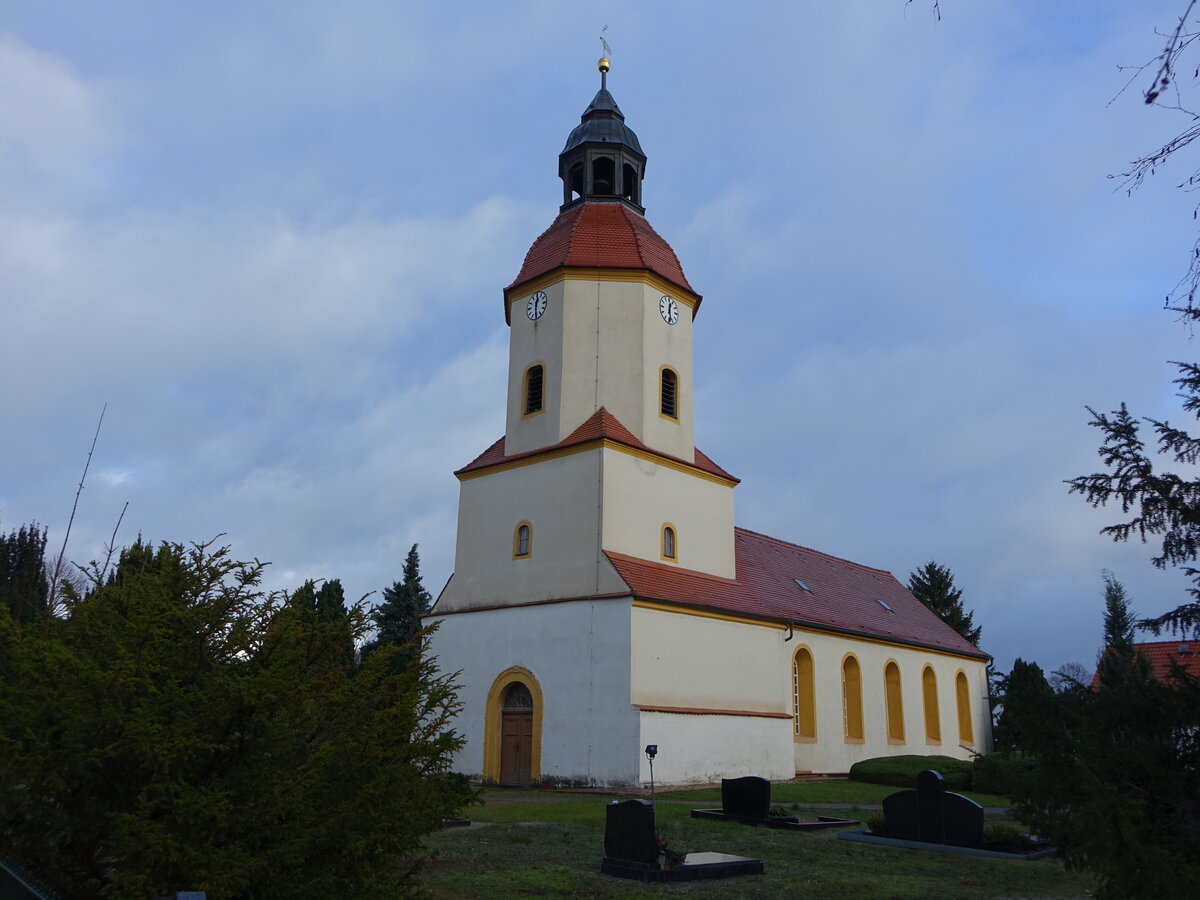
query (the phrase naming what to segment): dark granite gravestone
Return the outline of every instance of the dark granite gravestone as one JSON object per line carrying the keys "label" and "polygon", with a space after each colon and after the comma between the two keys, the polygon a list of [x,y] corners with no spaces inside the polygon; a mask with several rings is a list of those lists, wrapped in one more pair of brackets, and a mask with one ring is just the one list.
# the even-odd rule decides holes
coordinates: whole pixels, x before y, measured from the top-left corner
{"label": "dark granite gravestone", "polygon": [[945,791],[944,780],[938,771],[926,770],[917,775],[917,789],[896,792],[883,800],[884,819],[888,835],[895,838],[964,846],[976,846],[982,843],[984,818],[983,809],[980,805],[958,794]]}
{"label": "dark granite gravestone", "polygon": [[770,806],[770,781],[754,775],[731,779],[722,779],[721,786],[722,811],[728,815],[765,820],[769,816]]}
{"label": "dark granite gravestone", "polygon": [[797,816],[772,815],[770,808],[770,781],[754,775],[731,779],[722,779],[721,787],[722,809],[693,809],[690,817],[731,820],[750,825],[765,825],[769,827],[793,830],[816,830],[858,824],[854,821],[822,816],[815,821],[801,821]]}
{"label": "dark granite gravestone", "polygon": [[601,865],[601,873],[645,881],[675,881],[724,878],[736,875],[762,873],[762,860],[711,852],[686,854],[681,863],[669,868],[665,867],[661,858],[655,826],[654,807],[647,801],[629,800],[610,804],[606,807],[605,856]]}

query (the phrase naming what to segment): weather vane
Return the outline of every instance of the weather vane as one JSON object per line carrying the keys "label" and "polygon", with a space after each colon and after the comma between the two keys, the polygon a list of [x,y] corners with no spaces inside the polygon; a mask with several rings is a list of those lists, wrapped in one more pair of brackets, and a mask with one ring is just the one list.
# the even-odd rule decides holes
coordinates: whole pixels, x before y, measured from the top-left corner
{"label": "weather vane", "polygon": [[611,57],[612,53],[611,46],[606,42],[605,34],[609,26],[605,25],[603,27],[599,38],[602,44],[603,56],[607,57]]}
{"label": "weather vane", "polygon": [[602,44],[603,55],[598,62],[598,68],[601,74],[601,83],[602,89],[606,87],[606,75],[610,68],[611,64],[609,58],[612,52],[610,46],[607,42],[605,36],[608,26],[604,25],[600,35],[600,40]]}

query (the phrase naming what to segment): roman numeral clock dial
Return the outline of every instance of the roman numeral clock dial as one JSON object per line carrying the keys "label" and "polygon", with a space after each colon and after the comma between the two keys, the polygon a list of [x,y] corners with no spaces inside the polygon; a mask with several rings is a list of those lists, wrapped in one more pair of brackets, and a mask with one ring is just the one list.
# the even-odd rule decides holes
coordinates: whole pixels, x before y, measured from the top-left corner
{"label": "roman numeral clock dial", "polygon": [[679,316],[678,302],[669,296],[663,295],[660,300],[660,313],[663,319],[667,324],[672,325],[677,323]]}
{"label": "roman numeral clock dial", "polygon": [[539,291],[530,296],[527,302],[527,317],[531,320],[537,320],[544,312],[547,305],[547,296],[543,291]]}

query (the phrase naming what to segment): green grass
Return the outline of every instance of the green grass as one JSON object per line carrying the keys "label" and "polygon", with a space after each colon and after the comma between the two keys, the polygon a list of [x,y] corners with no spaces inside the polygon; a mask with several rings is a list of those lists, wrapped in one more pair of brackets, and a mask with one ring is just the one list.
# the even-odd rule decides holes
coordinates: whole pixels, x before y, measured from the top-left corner
{"label": "green grass", "polygon": [[[1079,873],[1067,872],[1056,861],[1012,862],[899,850],[836,840],[836,832],[795,833],[689,818],[691,806],[710,806],[702,791],[674,792],[658,808],[659,831],[671,845],[685,851],[713,850],[764,859],[764,875],[712,882],[648,885],[600,875],[599,866],[603,851],[604,806],[616,796],[507,791],[488,795],[488,804],[465,812],[476,824],[469,828],[447,829],[430,837],[428,859],[419,880],[436,900],[530,897],[637,898],[651,897],[770,898],[796,895],[827,898],[1056,898],[1089,897],[1095,880]],[[820,785],[773,785],[772,801],[779,804],[781,789],[830,786]],[[801,810],[798,815],[839,814],[839,810]],[[850,802],[842,813],[858,818]]]}

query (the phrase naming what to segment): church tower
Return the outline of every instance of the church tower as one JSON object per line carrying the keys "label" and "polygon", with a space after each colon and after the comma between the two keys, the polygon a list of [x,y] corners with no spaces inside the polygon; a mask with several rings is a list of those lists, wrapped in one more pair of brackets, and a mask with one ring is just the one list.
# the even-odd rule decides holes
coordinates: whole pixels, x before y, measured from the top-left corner
{"label": "church tower", "polygon": [[475,461],[455,472],[461,483],[455,574],[436,606],[439,613],[468,608],[520,605],[620,590],[604,552],[608,551],[733,578],[734,570],[732,489],[738,481],[695,449],[692,329],[702,299],[688,281],[673,250],[646,220],[642,203],[646,156],[606,84],[608,61],[600,61],[601,85],[558,157],[564,197],[558,218],[532,244],[516,278],[503,292],[504,312],[510,331],[506,434]]}

